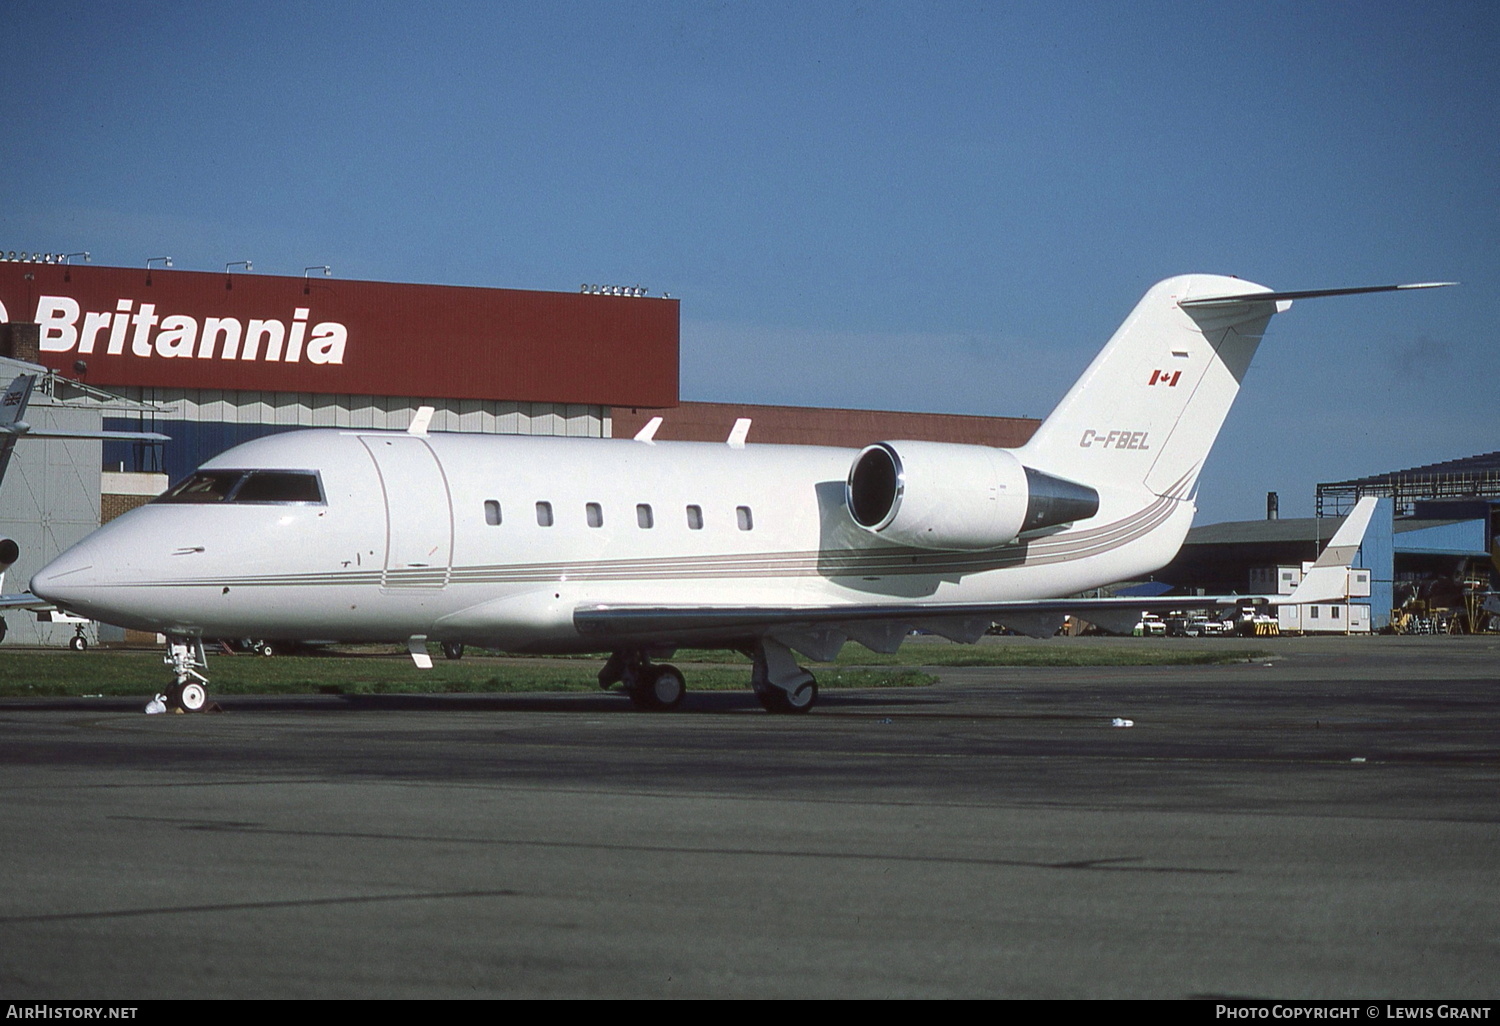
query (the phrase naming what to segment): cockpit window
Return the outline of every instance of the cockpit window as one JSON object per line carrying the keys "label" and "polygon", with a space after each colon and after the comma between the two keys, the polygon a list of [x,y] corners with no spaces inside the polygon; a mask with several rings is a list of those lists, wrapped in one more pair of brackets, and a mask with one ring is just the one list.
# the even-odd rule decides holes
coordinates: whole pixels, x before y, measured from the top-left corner
{"label": "cockpit window", "polygon": [[155,500],[159,503],[203,504],[214,503],[282,504],[322,504],[324,499],[318,474],[314,471],[214,471],[197,472]]}
{"label": "cockpit window", "polygon": [[311,472],[278,472],[253,472],[248,475],[231,497],[231,502],[310,503],[321,503],[323,499],[317,475]]}
{"label": "cockpit window", "polygon": [[215,503],[225,501],[244,475],[240,472],[208,471],[198,471],[153,501],[180,503]]}

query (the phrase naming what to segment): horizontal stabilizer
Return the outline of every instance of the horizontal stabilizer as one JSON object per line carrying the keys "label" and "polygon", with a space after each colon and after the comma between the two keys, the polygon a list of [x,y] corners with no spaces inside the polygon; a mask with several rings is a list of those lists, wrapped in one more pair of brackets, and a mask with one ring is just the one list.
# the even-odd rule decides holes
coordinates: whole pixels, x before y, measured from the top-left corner
{"label": "horizontal stabilizer", "polygon": [[146,441],[166,442],[171,440],[169,436],[158,432],[106,431],[60,431],[31,429],[27,425],[25,430],[17,433],[29,439],[115,440]]}
{"label": "horizontal stabilizer", "polygon": [[1179,301],[1179,307],[1188,308],[1226,306],[1249,302],[1270,302],[1397,291],[1435,288],[1456,285],[1456,282],[1429,282],[1378,286],[1331,289],[1272,292],[1257,292],[1220,296],[1186,299]]}

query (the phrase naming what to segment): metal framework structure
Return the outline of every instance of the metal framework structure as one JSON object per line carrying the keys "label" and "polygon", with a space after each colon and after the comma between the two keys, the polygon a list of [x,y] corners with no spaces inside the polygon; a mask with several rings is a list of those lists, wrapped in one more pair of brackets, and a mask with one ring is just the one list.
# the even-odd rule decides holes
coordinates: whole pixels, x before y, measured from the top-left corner
{"label": "metal framework structure", "polygon": [[1500,500],[1500,451],[1346,481],[1318,484],[1316,496],[1316,516],[1321,517],[1347,514],[1359,497],[1368,495],[1393,498],[1396,515],[1412,515],[1416,501],[1455,499],[1479,499]]}

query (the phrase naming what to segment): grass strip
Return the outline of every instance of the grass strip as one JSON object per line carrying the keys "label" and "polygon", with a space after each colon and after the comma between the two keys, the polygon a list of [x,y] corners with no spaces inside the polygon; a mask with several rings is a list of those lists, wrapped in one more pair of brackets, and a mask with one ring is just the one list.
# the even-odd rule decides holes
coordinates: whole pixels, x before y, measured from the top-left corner
{"label": "grass strip", "polygon": [[[250,655],[210,656],[210,694],[218,695],[506,693],[599,691],[596,674],[601,661],[471,658],[455,661],[438,659],[431,671],[418,670],[406,656],[293,656],[266,658]],[[159,654],[142,652],[55,653],[12,650],[0,653],[0,697],[112,696],[151,695],[165,688],[169,673]],[[909,668],[855,668],[827,667],[816,670],[822,688],[926,687],[937,680],[933,675]],[[748,674],[743,667],[695,667],[687,673],[690,690],[749,690]]]}

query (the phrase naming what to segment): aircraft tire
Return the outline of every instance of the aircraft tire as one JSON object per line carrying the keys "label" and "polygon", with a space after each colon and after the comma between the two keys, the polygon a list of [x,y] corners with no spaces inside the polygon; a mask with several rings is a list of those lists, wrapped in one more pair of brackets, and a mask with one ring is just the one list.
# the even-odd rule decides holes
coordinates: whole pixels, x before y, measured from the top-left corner
{"label": "aircraft tire", "polygon": [[68,641],[68,647],[74,651],[79,652],[85,652],[88,647],[88,642],[86,638],[80,635],[76,635]]}
{"label": "aircraft tire", "polygon": [[462,658],[465,652],[465,645],[460,642],[455,642],[447,641],[442,643],[441,648],[445,658],[451,660],[457,660]]}
{"label": "aircraft tire", "polygon": [[628,691],[632,703],[638,708],[653,711],[671,711],[679,706],[685,694],[685,679],[678,669],[669,665],[647,666],[636,685]]}
{"label": "aircraft tire", "polygon": [[809,681],[790,693],[772,685],[765,686],[756,690],[757,697],[766,711],[775,714],[805,714],[816,704],[818,696],[818,687],[815,681]]}
{"label": "aircraft tire", "polygon": [[176,701],[179,706],[188,712],[197,712],[202,710],[207,702],[206,689],[200,684],[196,682],[188,682],[177,689]]}
{"label": "aircraft tire", "polygon": [[202,685],[191,681],[187,683],[174,682],[166,687],[165,694],[166,705],[170,709],[186,712],[194,712],[202,709],[206,702],[206,692]]}

